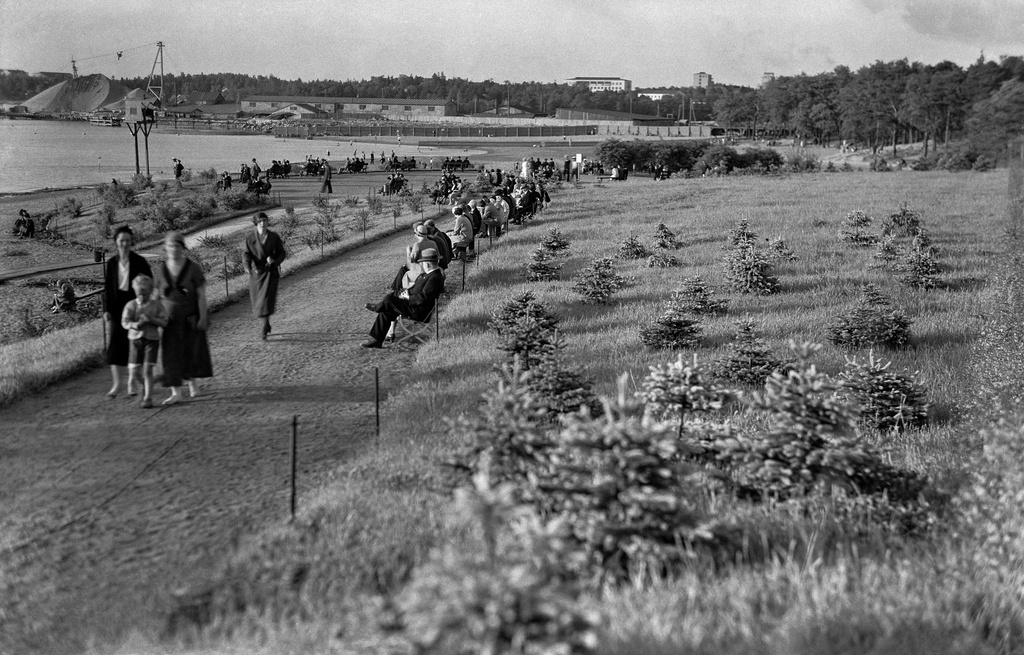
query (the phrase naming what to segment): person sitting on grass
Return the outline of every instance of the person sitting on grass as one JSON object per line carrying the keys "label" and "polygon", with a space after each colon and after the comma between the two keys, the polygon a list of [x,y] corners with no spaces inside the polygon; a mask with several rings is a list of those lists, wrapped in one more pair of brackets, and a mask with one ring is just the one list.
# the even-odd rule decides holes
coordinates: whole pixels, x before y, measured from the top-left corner
{"label": "person sitting on grass", "polygon": [[77,300],[74,288],[69,280],[63,280],[57,283],[57,291],[53,294],[52,313],[77,311]]}
{"label": "person sitting on grass", "polygon": [[444,280],[441,270],[438,266],[438,251],[432,248],[421,251],[419,260],[423,272],[415,281],[412,287],[403,292],[388,292],[379,303],[366,303],[365,308],[378,314],[370,331],[371,339],[360,345],[365,348],[381,348],[393,322],[400,316],[417,321],[422,321],[428,318],[444,288]]}
{"label": "person sitting on grass", "polygon": [[132,287],[137,297],[126,304],[121,317],[121,324],[128,332],[130,351],[128,367],[127,395],[135,396],[134,389],[141,369],[143,384],[142,408],[152,408],[153,371],[157,360],[160,342],[159,328],[165,327],[168,321],[166,311],[161,302],[153,293],[153,279],[146,275],[138,275],[132,281]]}

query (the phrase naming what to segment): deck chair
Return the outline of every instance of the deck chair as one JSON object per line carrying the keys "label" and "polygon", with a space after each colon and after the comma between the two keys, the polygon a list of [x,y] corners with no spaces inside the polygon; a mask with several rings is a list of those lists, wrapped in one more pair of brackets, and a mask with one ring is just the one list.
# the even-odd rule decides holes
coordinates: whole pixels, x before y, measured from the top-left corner
{"label": "deck chair", "polygon": [[396,346],[402,343],[410,341],[417,344],[427,343],[432,334],[439,335],[439,327],[437,321],[439,302],[435,302],[434,307],[428,316],[422,321],[417,321],[407,317],[399,316],[393,324],[393,342]]}

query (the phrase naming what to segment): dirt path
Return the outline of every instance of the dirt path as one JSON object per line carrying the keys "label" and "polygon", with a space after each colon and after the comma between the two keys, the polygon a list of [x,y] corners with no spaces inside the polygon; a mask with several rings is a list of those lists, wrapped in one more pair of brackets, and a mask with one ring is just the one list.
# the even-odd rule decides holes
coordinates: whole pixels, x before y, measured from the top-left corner
{"label": "dirt path", "polygon": [[169,589],[198,585],[237,536],[287,518],[289,454],[292,415],[299,415],[300,498],[337,465],[371,444],[374,434],[374,365],[380,368],[382,398],[401,387],[413,351],[360,349],[373,317],[362,304],[379,297],[397,267],[407,235],[398,234],[282,280],[278,310],[268,342],[257,340],[257,321],[251,318],[247,301],[213,314],[210,339],[216,376],[198,398],[173,407],[142,410],[134,399],[105,400],[110,372],[98,370],[50,388],[0,412],[0,654],[81,652],[87,631],[105,635],[125,626],[154,627],[165,615]]}

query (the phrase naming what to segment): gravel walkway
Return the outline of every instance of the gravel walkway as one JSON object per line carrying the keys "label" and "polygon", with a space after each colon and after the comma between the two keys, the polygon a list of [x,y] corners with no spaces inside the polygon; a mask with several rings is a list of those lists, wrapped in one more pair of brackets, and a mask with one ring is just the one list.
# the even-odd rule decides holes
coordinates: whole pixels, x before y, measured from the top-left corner
{"label": "gravel walkway", "polygon": [[215,374],[200,397],[173,407],[142,410],[134,399],[105,400],[110,372],[101,369],[50,388],[0,412],[0,654],[82,652],[88,631],[107,637],[128,625],[145,630],[159,626],[172,590],[198,586],[237,537],[287,518],[291,420],[299,414],[299,492],[310,491],[333,469],[374,442],[374,366],[380,367],[381,399],[401,388],[414,355],[413,350],[361,350],[373,317],[362,305],[379,297],[401,260],[407,234],[399,233],[282,280],[272,337],[264,343],[257,339],[258,321],[251,318],[247,301],[213,313],[210,337]]}

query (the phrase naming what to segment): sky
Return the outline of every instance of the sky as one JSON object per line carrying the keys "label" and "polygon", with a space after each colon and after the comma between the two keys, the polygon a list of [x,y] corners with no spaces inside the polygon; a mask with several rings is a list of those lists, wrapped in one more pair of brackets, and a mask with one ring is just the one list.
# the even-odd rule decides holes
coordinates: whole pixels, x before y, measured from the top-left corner
{"label": "sky", "polygon": [[855,70],[876,61],[903,59],[933,64],[947,59],[965,67],[983,56],[1024,55],[1024,0],[291,0],[0,0],[0,69],[71,72],[71,59],[77,59],[79,74],[101,73],[113,78],[147,76],[153,68],[158,40],[164,43],[164,70],[168,73],[240,73],[306,80],[357,80],[378,76],[443,74],[473,80],[561,82],[573,77],[602,76],[631,79],[635,88],[692,85],[694,73],[705,71],[718,83],[758,86],[764,71],[779,75],[816,74],[843,64]]}

